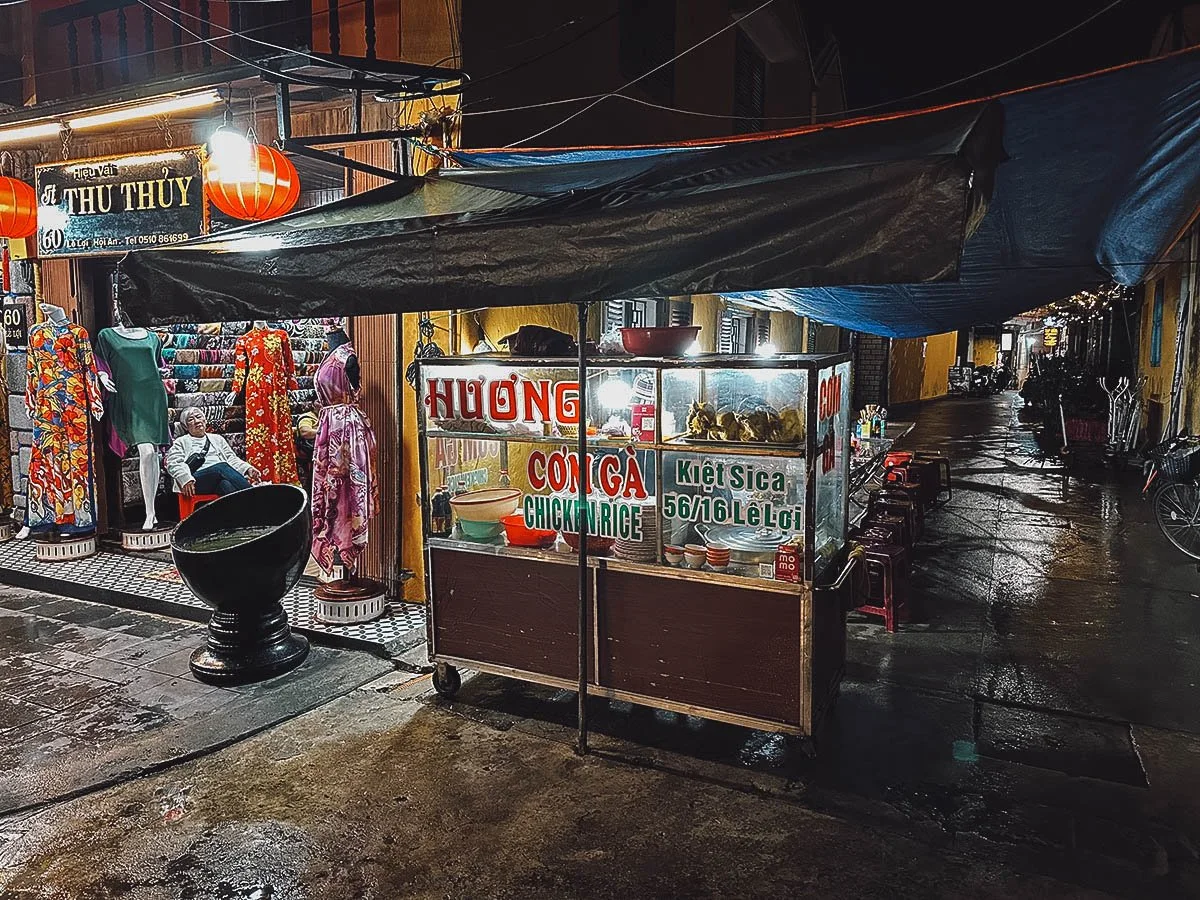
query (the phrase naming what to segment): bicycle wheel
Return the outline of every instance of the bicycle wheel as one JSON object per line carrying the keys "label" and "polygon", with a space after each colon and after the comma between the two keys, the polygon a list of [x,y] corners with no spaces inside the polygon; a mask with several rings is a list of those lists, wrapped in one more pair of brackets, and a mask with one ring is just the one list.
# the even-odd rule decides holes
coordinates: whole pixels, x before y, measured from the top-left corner
{"label": "bicycle wheel", "polygon": [[1200,487],[1194,482],[1173,482],[1163,486],[1155,496],[1154,503],[1157,523],[1169,541],[1184,553],[1196,559],[1200,559]]}

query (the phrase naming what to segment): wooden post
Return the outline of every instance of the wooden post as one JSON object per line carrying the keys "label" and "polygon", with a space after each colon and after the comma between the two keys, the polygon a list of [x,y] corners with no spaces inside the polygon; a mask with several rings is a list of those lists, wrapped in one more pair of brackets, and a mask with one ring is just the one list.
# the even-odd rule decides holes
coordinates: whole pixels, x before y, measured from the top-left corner
{"label": "wooden post", "polygon": [[578,565],[578,602],[579,606],[578,649],[579,662],[578,676],[577,753],[584,756],[588,751],[587,712],[589,622],[588,609],[588,548],[587,489],[589,478],[587,463],[587,372],[586,353],[588,304],[580,302],[578,306],[578,418],[577,451],[579,476],[577,490],[577,526],[579,538]]}

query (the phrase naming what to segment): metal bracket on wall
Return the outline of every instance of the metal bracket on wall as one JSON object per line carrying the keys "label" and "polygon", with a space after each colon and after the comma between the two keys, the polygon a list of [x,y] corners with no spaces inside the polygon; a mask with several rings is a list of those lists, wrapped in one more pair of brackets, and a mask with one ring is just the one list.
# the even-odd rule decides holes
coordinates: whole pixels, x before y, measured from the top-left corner
{"label": "metal bracket on wall", "polygon": [[408,166],[402,163],[398,171],[389,170],[320,149],[313,145],[342,144],[382,140],[399,141],[405,138],[421,136],[421,130],[414,128],[400,128],[391,130],[366,132],[362,131],[362,89],[356,86],[351,88],[354,98],[354,110],[351,133],[341,134],[310,135],[302,137],[294,137],[291,132],[291,103],[289,82],[282,78],[277,79],[263,76],[275,84],[277,122],[280,148],[287,152],[341,166],[359,172],[391,180],[400,180],[408,176]]}
{"label": "metal bracket on wall", "polygon": [[[412,172],[403,140],[425,136],[421,128],[398,128],[369,132],[363,130],[364,95],[399,102],[458,92],[469,79],[461,70],[368,58],[360,59],[338,55],[304,53],[302,59],[293,57],[269,63],[272,69],[261,73],[261,79],[275,88],[279,147],[285,151],[389,180],[402,180]],[[299,136],[293,134],[291,88],[292,84],[318,89],[326,94],[347,94],[351,102],[349,132]],[[392,141],[396,149],[397,165],[394,171],[318,149],[320,145],[339,145],[380,140]]]}

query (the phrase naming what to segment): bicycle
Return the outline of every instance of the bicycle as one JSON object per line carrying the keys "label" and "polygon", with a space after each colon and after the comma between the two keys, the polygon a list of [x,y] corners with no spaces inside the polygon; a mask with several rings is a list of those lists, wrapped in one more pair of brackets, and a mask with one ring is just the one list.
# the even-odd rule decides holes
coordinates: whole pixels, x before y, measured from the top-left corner
{"label": "bicycle", "polygon": [[1196,560],[1200,560],[1200,438],[1182,434],[1147,451],[1145,467],[1146,480],[1142,492],[1143,498],[1152,494],[1156,521],[1161,531],[1176,548]]}

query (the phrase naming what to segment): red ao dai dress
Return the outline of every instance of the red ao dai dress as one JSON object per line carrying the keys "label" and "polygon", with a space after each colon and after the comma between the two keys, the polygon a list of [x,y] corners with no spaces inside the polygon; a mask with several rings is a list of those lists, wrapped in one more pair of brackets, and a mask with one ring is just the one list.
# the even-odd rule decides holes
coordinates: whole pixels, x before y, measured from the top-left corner
{"label": "red ao dai dress", "polygon": [[264,481],[275,483],[298,483],[290,404],[287,391],[298,389],[291,346],[286,330],[256,328],[239,338],[235,347],[234,391],[244,391],[246,414],[246,460],[261,473]]}

